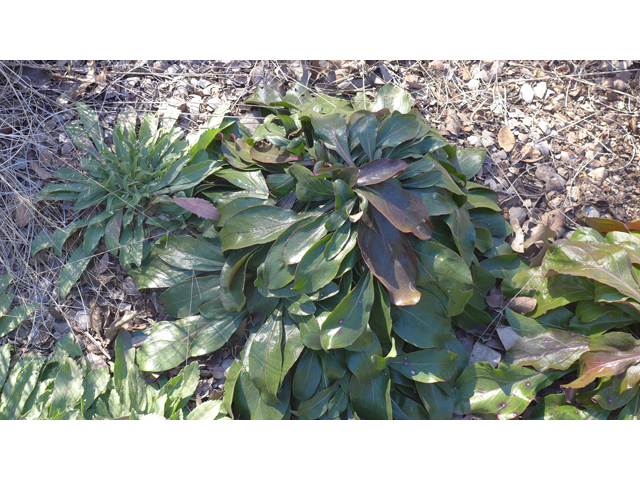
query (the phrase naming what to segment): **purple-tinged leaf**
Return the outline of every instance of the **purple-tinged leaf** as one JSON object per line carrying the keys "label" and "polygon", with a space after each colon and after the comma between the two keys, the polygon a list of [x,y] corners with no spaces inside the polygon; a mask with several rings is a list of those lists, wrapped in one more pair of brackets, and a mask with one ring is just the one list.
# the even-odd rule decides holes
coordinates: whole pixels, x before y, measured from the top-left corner
{"label": "purple-tinged leaf", "polygon": [[269,145],[268,147],[262,148],[255,146],[251,147],[250,154],[253,160],[260,163],[273,164],[280,164],[304,160],[304,158],[292,154],[284,148],[274,145]]}
{"label": "purple-tinged leaf", "polygon": [[627,227],[629,231],[640,231],[640,219],[636,219],[628,222],[626,222],[625,226]]}
{"label": "purple-tinged leaf", "polygon": [[359,187],[367,185],[378,184],[393,177],[399,173],[407,169],[408,165],[405,161],[397,159],[380,158],[366,164],[359,169],[359,175],[355,185]]}
{"label": "purple-tinged leaf", "polygon": [[409,305],[415,305],[419,301],[421,296],[417,289],[416,284],[419,274],[417,259],[409,242],[403,233],[399,231],[381,214],[371,206],[363,215],[358,225],[358,242],[363,259],[371,271],[389,291],[391,303],[398,306]]}
{"label": "purple-tinged leaf", "polygon": [[374,161],[374,153],[376,149],[377,121],[376,115],[368,114],[358,119],[353,125],[350,130],[350,133],[352,140],[354,135],[360,143],[369,161]]}
{"label": "purple-tinged leaf", "polygon": [[619,332],[612,332],[598,337],[592,338],[589,343],[589,351],[580,357],[579,377],[569,384],[561,386],[565,388],[571,388],[575,389],[584,387],[598,378],[614,376],[626,372],[628,368],[640,364],[640,342],[630,334]]}
{"label": "purple-tinged leaf", "polygon": [[383,215],[399,230],[405,233],[412,233],[422,240],[428,240],[433,232],[433,228],[429,218],[428,212],[423,202],[417,197],[411,193],[390,183],[383,183],[360,188],[357,191],[363,196]]}
{"label": "purple-tinged leaf", "polygon": [[173,198],[175,199],[159,200],[157,202],[174,203],[183,208],[197,215],[202,218],[207,219],[215,220],[219,219],[219,213],[216,207],[210,202],[204,199],[192,198]]}
{"label": "purple-tinged leaf", "polygon": [[623,295],[640,302],[640,287],[632,273],[632,262],[626,250],[619,246],[599,243],[595,244],[565,240],[561,240],[551,245],[543,263],[542,268],[547,271],[547,275],[561,274],[586,277],[614,288]]}
{"label": "purple-tinged leaf", "polygon": [[562,330],[550,329],[543,332],[532,333],[518,340],[507,354],[506,360],[514,365],[531,366],[539,371],[545,371],[550,369],[567,370],[585,352],[589,350],[589,338]]}

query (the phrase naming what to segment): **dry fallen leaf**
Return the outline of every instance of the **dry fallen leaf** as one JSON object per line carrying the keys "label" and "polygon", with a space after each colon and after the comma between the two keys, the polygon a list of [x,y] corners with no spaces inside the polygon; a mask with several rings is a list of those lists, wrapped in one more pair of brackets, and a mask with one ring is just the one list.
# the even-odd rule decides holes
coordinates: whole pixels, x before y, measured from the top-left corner
{"label": "dry fallen leaf", "polygon": [[487,295],[485,298],[487,304],[490,308],[495,309],[500,309],[502,306],[504,302],[504,298],[502,294],[494,294],[492,295]]}
{"label": "dry fallen leaf", "polygon": [[500,130],[498,134],[498,140],[500,147],[506,151],[507,153],[512,151],[515,146],[515,141],[516,141],[515,137],[508,127],[505,124]]}
{"label": "dry fallen leaf", "polygon": [[52,178],[52,176],[48,171],[41,167],[37,161],[29,161],[29,166],[37,175],[40,179],[44,180],[48,180]]}
{"label": "dry fallen leaf", "polygon": [[24,201],[19,201],[14,211],[14,219],[16,223],[19,227],[24,227],[28,224],[32,217],[30,209]]}
{"label": "dry fallen leaf", "polygon": [[174,203],[187,210],[197,215],[202,218],[216,220],[219,218],[219,213],[214,204],[206,200],[194,198],[173,198],[175,199],[159,200],[161,202]]}
{"label": "dry fallen leaf", "polygon": [[535,298],[525,297],[516,297],[510,300],[509,307],[510,309],[517,313],[524,314],[528,313],[532,311],[536,308],[537,301]]}
{"label": "dry fallen leaf", "polygon": [[531,237],[523,244],[523,248],[526,249],[538,242],[544,242],[538,254],[531,259],[532,266],[536,267],[540,265],[552,241],[556,238],[558,230],[564,225],[564,215],[560,211],[556,209],[542,216],[540,222],[532,231]]}

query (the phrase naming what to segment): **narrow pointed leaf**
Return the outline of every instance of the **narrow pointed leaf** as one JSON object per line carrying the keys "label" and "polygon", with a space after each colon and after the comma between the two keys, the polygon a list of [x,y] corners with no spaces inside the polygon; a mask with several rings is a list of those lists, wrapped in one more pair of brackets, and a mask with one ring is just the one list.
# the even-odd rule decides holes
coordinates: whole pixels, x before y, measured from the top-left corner
{"label": "narrow pointed leaf", "polygon": [[248,353],[248,362],[249,368],[248,372],[255,384],[266,400],[272,403],[278,403],[277,394],[280,384],[282,369],[282,350],[281,345],[283,334],[282,312],[277,309],[274,313],[267,318],[263,326],[256,331]]}

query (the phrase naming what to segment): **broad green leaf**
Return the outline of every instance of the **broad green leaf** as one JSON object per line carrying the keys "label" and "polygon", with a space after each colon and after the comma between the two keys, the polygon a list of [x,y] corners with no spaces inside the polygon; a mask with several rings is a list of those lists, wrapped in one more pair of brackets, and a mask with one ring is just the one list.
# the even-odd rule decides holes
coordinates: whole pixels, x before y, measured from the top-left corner
{"label": "broad green leaf", "polygon": [[331,182],[326,179],[313,176],[311,171],[300,165],[292,165],[288,171],[296,180],[296,197],[302,201],[322,201],[334,199],[334,191]]}
{"label": "broad green leaf", "polygon": [[320,355],[312,349],[305,349],[301,355],[293,377],[292,388],[293,396],[301,401],[305,401],[311,398],[319,385],[322,374],[322,365]]}
{"label": "broad green leaf", "polygon": [[227,180],[232,184],[242,189],[247,190],[261,194],[269,194],[269,189],[261,171],[240,171],[232,169],[217,170],[216,175]]}
{"label": "broad green leaf", "polygon": [[371,274],[363,275],[354,289],[348,293],[335,309],[331,312],[321,327],[321,344],[324,350],[348,347],[364,332],[374,300],[374,291]]}
{"label": "broad green leaf", "polygon": [[635,311],[631,314],[624,312],[620,309],[611,305],[604,305],[595,303],[592,301],[587,300],[578,302],[575,313],[568,327],[572,332],[588,336],[600,334],[614,328],[620,328],[640,321],[639,315]]}
{"label": "broad green leaf", "polygon": [[425,407],[429,414],[429,418],[433,420],[449,420],[452,418],[453,410],[453,400],[450,396],[443,392],[441,388],[435,383],[428,384],[426,383],[417,383],[416,386],[418,393]]}
{"label": "broad green leaf", "polygon": [[480,170],[484,162],[486,152],[484,148],[470,148],[466,149],[460,148],[456,148],[456,157],[450,161],[459,172],[466,176],[467,179],[470,179],[476,175]]}
{"label": "broad green leaf", "polygon": [[390,396],[390,388],[391,384],[388,370],[386,369],[377,376],[361,383],[356,376],[351,377],[349,389],[349,395],[351,403],[355,411],[363,418],[369,420],[388,420],[392,419],[392,408]]}
{"label": "broad green leaf", "polygon": [[36,302],[30,302],[16,307],[15,307],[6,314],[0,318],[0,338],[6,335],[17,328],[28,316],[35,311],[39,304]]}
{"label": "broad green leaf", "polygon": [[233,402],[240,414],[241,418],[256,420],[278,420],[283,419],[289,406],[289,392],[285,389],[282,394],[282,400],[275,404],[269,404],[264,399],[245,370],[241,370],[233,391]]}
{"label": "broad green leaf", "polygon": [[432,383],[450,380],[456,372],[455,366],[453,360],[457,355],[449,351],[437,349],[425,349],[399,356],[387,362],[388,366],[397,371],[406,377],[418,382],[425,383]]}
{"label": "broad green leaf", "polygon": [[565,374],[565,372],[540,373],[528,368],[500,363],[496,370],[489,362],[478,362],[466,368],[456,382],[457,390],[454,395],[454,412],[460,414],[475,414],[489,418],[512,419],[523,413],[530,402],[534,400],[536,392],[549,385],[555,379]]}
{"label": "broad green leaf", "polygon": [[324,254],[325,249],[330,237],[328,236],[316,243],[304,256],[301,260],[295,272],[294,290],[302,294],[310,294],[319,290],[327,285],[335,278],[339,271],[343,259],[354,249],[357,239],[354,231],[342,251],[331,260],[326,260]]}
{"label": "broad green leaf", "polygon": [[376,149],[377,121],[376,116],[369,114],[361,117],[356,121],[350,129],[349,135],[352,143],[356,139],[358,140],[364,151],[367,156],[369,162],[374,161],[374,153]]}
{"label": "broad green leaf", "polygon": [[248,352],[248,372],[254,383],[265,399],[271,403],[278,403],[277,394],[279,388],[282,371],[282,353],[283,323],[282,319],[283,313],[279,308],[265,320],[263,325],[256,331]]}
{"label": "broad green leaf", "polygon": [[588,227],[579,227],[571,236],[570,240],[574,241],[593,242],[605,242],[604,237],[598,233],[595,229]]}
{"label": "broad green leaf", "polygon": [[322,367],[324,375],[330,380],[340,380],[347,372],[347,364],[345,360],[345,351],[337,349],[339,350],[320,351],[319,354],[322,361]]}
{"label": "broad green leaf", "polygon": [[98,397],[105,392],[110,378],[109,372],[107,368],[96,368],[89,372],[83,382],[83,387],[82,385],[83,392],[82,396],[85,411],[91,407],[91,406]]}
{"label": "broad green leaf", "polygon": [[500,238],[504,238],[513,232],[513,229],[502,216],[500,212],[493,209],[485,208],[473,208],[470,212],[470,216],[472,223],[475,227],[487,229],[493,237]]}
{"label": "broad green leaf", "polygon": [[509,279],[519,272],[526,271],[528,268],[528,262],[516,253],[511,253],[513,254],[500,255],[481,261],[480,266],[490,271],[496,278]]}
{"label": "broad green leaf", "polygon": [[391,316],[393,320],[393,329],[395,333],[407,342],[420,348],[438,348],[453,335],[451,323],[438,299],[426,291],[420,291],[421,297],[417,304],[408,306],[397,306],[391,308]]}
{"label": "broad green leaf", "polygon": [[83,378],[79,367],[71,358],[67,358],[67,360],[60,366],[53,386],[52,401],[50,409],[50,415],[54,416],[63,412],[74,408],[82,396],[83,392]]}
{"label": "broad green leaf", "polygon": [[517,334],[523,337],[529,334],[537,332],[542,332],[549,328],[566,328],[573,317],[573,313],[565,308],[560,307],[550,311],[534,319],[515,312],[507,307],[506,314],[509,324]]}
{"label": "broad green leaf", "polygon": [[219,297],[222,304],[227,311],[232,312],[238,312],[243,308],[246,302],[246,298],[244,292],[244,287],[248,260],[255,252],[256,248],[251,248],[248,252],[244,250],[232,252],[228,257],[221,271],[220,278],[220,290]]}
{"label": "broad green leaf", "polygon": [[612,376],[625,372],[628,368],[640,363],[640,343],[630,334],[619,332],[612,332],[589,340],[589,351],[580,357],[579,378],[563,387],[570,388],[582,388],[598,378]]}
{"label": "broad green leaf", "polygon": [[240,358],[236,358],[229,368],[225,381],[225,394],[222,399],[224,410],[233,416],[233,411],[231,406],[233,401],[235,389],[240,373],[244,367]]}
{"label": "broad green leaf", "polygon": [[550,369],[561,370],[567,370],[578,360],[583,353],[589,350],[589,341],[588,337],[556,329],[551,329],[538,333],[532,333],[523,337],[508,351],[506,360],[513,365],[530,366],[539,371],[545,371]]}
{"label": "broad green leaf", "polygon": [[606,419],[610,412],[606,412],[605,418],[602,418],[604,412],[595,412],[584,410],[572,404],[567,403],[564,394],[553,394],[545,396],[539,400],[537,405],[532,412],[530,419],[533,420],[593,420]]}
{"label": "broad green leaf", "polygon": [[353,162],[349,150],[349,143],[347,135],[347,128],[346,121],[343,115],[336,113],[329,115],[312,115],[310,116],[315,135],[324,142],[326,147],[337,152],[344,161],[353,166]]}
{"label": "broad green leaf", "polygon": [[420,200],[420,199],[408,191],[389,183],[382,183],[359,188],[358,192],[362,195],[392,224],[399,230],[406,233],[411,233],[423,240],[429,239],[433,230],[426,207]]}
{"label": "broad green leaf", "polygon": [[144,262],[140,268],[136,268],[131,271],[131,276],[135,283],[138,290],[150,288],[167,288],[192,277],[194,273],[192,270],[186,270],[170,265],[165,262],[156,254],[152,253],[148,259]]}
{"label": "broad green leaf", "polygon": [[282,261],[287,265],[291,265],[299,263],[305,254],[311,247],[328,233],[324,225],[326,221],[326,216],[320,215],[315,219],[308,223],[303,224],[290,235],[284,245],[282,251]]}
{"label": "broad green leaf", "polygon": [[171,322],[159,322],[150,329],[150,334],[138,350],[136,360],[142,371],[161,372],[175,367],[192,356],[203,355],[215,351],[224,345],[239,326],[247,312],[240,312],[236,314],[229,314],[226,318],[211,320],[198,315]]}
{"label": "broad green leaf", "polygon": [[354,232],[352,232],[352,226],[351,222],[346,222],[341,226],[332,234],[330,239],[327,243],[324,252],[325,260],[332,260],[342,251],[349,240],[354,236]]}
{"label": "broad green leaf", "polygon": [[31,393],[35,387],[42,367],[45,361],[44,358],[37,356],[28,356],[18,360],[7,379],[0,398],[0,418],[11,419],[18,419],[21,415],[24,407]]}
{"label": "broad green leaf", "polygon": [[211,272],[220,271],[225,261],[221,251],[219,242],[208,239],[202,235],[194,237],[186,235],[180,235],[178,236],[171,236],[166,239],[163,238],[154,245],[153,249],[162,260],[171,266],[186,270],[194,270]]}
{"label": "broad green leaf", "polygon": [[160,296],[167,314],[175,318],[181,318],[196,314],[202,305],[220,298],[220,276],[215,275],[200,277],[194,277],[176,284],[164,292]]}
{"label": "broad green leaf", "polygon": [[0,392],[3,386],[6,379],[10,364],[11,352],[11,345],[12,344],[8,343],[0,347]]}
{"label": "broad green leaf", "polygon": [[294,155],[284,148],[271,144],[267,148],[262,148],[255,146],[251,147],[250,152],[251,159],[262,164],[284,164],[286,163],[304,160],[304,158]]}
{"label": "broad green leaf", "polygon": [[360,250],[363,260],[375,276],[388,290],[391,302],[395,305],[414,305],[420,300],[420,294],[416,287],[419,273],[417,259],[406,236],[395,228],[387,219],[374,208],[369,208],[359,222],[357,237]]}
{"label": "broad green leaf", "polygon": [[469,212],[464,209],[457,209],[450,214],[443,217],[450,229],[456,246],[460,255],[468,266],[470,265],[474,254],[475,242],[476,235],[474,227],[469,216]]}
{"label": "broad green leaf", "polygon": [[414,115],[408,114],[402,114],[389,117],[383,125],[379,128],[376,139],[376,148],[381,149],[385,147],[394,147],[399,145],[404,142],[414,139],[420,131],[420,124]]}
{"label": "broad green leaf", "polygon": [[316,419],[323,415],[327,411],[330,400],[338,388],[338,382],[334,382],[333,385],[319,392],[314,396],[308,400],[301,403],[296,411],[292,411],[296,416],[311,420]]}
{"label": "broad green leaf", "polygon": [[53,239],[51,235],[45,232],[44,232],[39,235],[33,239],[30,248],[30,253],[31,257],[35,256],[41,250],[49,248],[53,246]]}
{"label": "broad green leaf", "polygon": [[395,391],[391,393],[391,398],[393,417],[394,420],[429,420],[429,415],[425,408],[421,404],[406,396]]}
{"label": "broad green leaf", "polygon": [[209,400],[201,404],[194,409],[187,415],[186,420],[219,420],[227,417],[227,413],[223,405],[223,400]]}
{"label": "broad green leaf", "polygon": [[452,214],[457,208],[451,193],[444,189],[437,187],[428,187],[430,188],[405,189],[420,199],[426,207],[428,212],[431,217],[436,216]]}
{"label": "broad green leaf", "polygon": [[167,395],[167,399],[163,413],[166,418],[175,419],[176,413],[184,407],[194,394],[200,378],[200,372],[198,362],[194,361],[180,371],[179,374],[169,380],[158,392],[158,396]]}
{"label": "broad green leaf", "polygon": [[228,220],[219,234],[223,251],[243,248],[249,246],[268,243],[274,240],[290,226],[299,220],[305,218],[309,214],[298,214],[290,210],[268,205],[260,205],[245,209]]}
{"label": "broad green leaf", "polygon": [[408,94],[401,89],[390,83],[388,83],[379,90],[373,103],[368,108],[371,112],[376,112],[385,108],[389,109],[390,112],[397,111],[404,114],[408,113],[411,109],[411,100]]}
{"label": "broad green leaf", "polygon": [[285,376],[293,366],[300,356],[304,349],[304,345],[302,341],[301,332],[299,326],[293,322],[289,315],[285,315],[283,319],[284,336],[283,340],[282,369],[280,380],[280,384],[282,384]]}

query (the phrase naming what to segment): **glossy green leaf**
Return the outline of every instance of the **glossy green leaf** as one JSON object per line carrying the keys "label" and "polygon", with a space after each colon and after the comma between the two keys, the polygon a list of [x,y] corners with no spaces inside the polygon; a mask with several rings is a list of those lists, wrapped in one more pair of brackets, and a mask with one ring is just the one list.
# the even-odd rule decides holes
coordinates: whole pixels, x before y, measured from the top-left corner
{"label": "glossy green leaf", "polygon": [[449,420],[452,418],[453,410],[453,399],[448,395],[435,383],[417,383],[416,387],[420,397],[425,407],[429,414],[429,418],[433,420]]}
{"label": "glossy green leaf", "polygon": [[438,349],[425,349],[399,356],[387,362],[388,366],[397,371],[406,377],[418,382],[425,383],[432,383],[450,380],[456,372],[453,360],[457,355],[454,353]]}
{"label": "glossy green leaf", "polygon": [[217,274],[203,277],[192,277],[173,286],[159,296],[165,308],[165,312],[169,315],[175,318],[181,318],[196,314],[199,310],[200,306],[206,303],[220,298],[220,278]]}
{"label": "glossy green leaf", "polygon": [[573,316],[572,312],[562,307],[552,310],[534,319],[515,312],[507,307],[505,311],[509,324],[517,334],[523,337],[526,335],[537,332],[542,332],[547,329],[552,328],[564,328],[568,326],[570,321]]}
{"label": "glossy green leaf", "polygon": [[240,372],[233,391],[233,403],[237,408],[242,418],[257,420],[278,420],[283,419],[289,405],[289,393],[285,391],[282,395],[283,400],[275,404],[270,404],[265,401],[260,392],[256,387],[246,371],[243,368]]}
{"label": "glossy green leaf", "polygon": [[354,123],[350,130],[350,135],[352,143],[355,137],[362,147],[370,163],[375,160],[374,155],[376,148],[377,122],[376,115],[369,114],[361,117]]}
{"label": "glossy green leaf", "polygon": [[350,155],[346,121],[343,115],[336,113],[331,115],[321,115],[323,116],[313,115],[310,116],[315,135],[324,142],[326,147],[337,152],[344,161],[353,166],[353,162]]}
{"label": "glossy green leaf", "polygon": [[282,261],[287,265],[291,265],[299,263],[309,249],[320,240],[328,233],[325,227],[326,218],[321,215],[310,222],[302,225],[292,233],[286,241],[282,249]]}
{"label": "glossy green leaf", "polygon": [[170,322],[159,322],[152,327],[149,335],[138,350],[136,360],[142,371],[161,372],[175,367],[192,356],[203,355],[215,351],[224,345],[239,326],[247,312],[241,312],[234,314],[229,314],[226,318],[213,320],[197,315]]}
{"label": "glossy green leaf", "polygon": [[149,288],[168,288],[193,276],[194,272],[191,270],[185,270],[165,263],[157,254],[153,253],[143,263],[141,267],[131,270],[131,276],[135,283],[138,290]]}
{"label": "glossy green leaf", "polygon": [[14,366],[6,381],[0,397],[0,418],[9,419],[18,419],[22,413],[29,396],[35,387],[42,367],[45,361],[42,357],[27,356],[19,360]]}
{"label": "glossy green leaf", "polygon": [[260,171],[240,171],[232,169],[224,169],[216,171],[215,175],[228,181],[232,184],[242,189],[264,195],[269,193],[269,189],[263,175]]}
{"label": "glossy green leaf", "polygon": [[452,213],[456,210],[457,206],[454,201],[451,193],[444,189],[437,187],[432,187],[428,188],[408,189],[406,190],[419,198],[425,205],[430,216],[448,215]]}
{"label": "glossy green leaf", "polygon": [[485,159],[486,152],[484,148],[470,148],[466,149],[460,148],[456,148],[456,157],[450,161],[456,168],[461,173],[470,179],[476,175],[481,169]]}
{"label": "glossy green leaf", "polygon": [[301,403],[296,411],[292,412],[298,416],[307,419],[316,419],[323,415],[327,411],[330,400],[338,388],[338,382],[334,382],[334,384],[322,390],[308,400]]}
{"label": "glossy green leaf", "polygon": [[321,359],[318,353],[310,349],[305,349],[301,355],[293,377],[292,390],[294,397],[302,401],[310,399],[313,395],[319,385],[322,373],[322,366]]}
{"label": "glossy green leaf", "polygon": [[209,272],[220,271],[225,261],[221,251],[220,243],[202,236],[177,235],[168,237],[168,239],[162,239],[154,245],[154,250],[159,257],[165,262],[170,265],[181,269],[190,270],[206,271]]}
{"label": "glossy green leaf", "polygon": [[468,266],[470,265],[474,254],[475,242],[476,235],[474,227],[469,216],[469,212],[464,209],[458,209],[447,216],[443,217],[450,229],[453,235],[453,239],[460,255]]}
{"label": "glossy green leaf", "polygon": [[0,318],[0,338],[6,335],[15,329],[35,311],[39,304],[36,302],[30,302],[15,307],[6,314]]}
{"label": "glossy green leaf", "polygon": [[322,201],[334,199],[334,190],[331,182],[326,179],[313,176],[311,171],[300,165],[292,165],[289,169],[289,173],[296,178],[296,197],[302,201]]}
{"label": "glossy green leaf", "polygon": [[204,402],[195,408],[187,415],[186,420],[219,420],[227,417],[227,413],[224,408],[222,400],[211,400]]}
{"label": "glossy green leaf", "polygon": [[373,103],[369,107],[369,111],[376,112],[385,108],[389,109],[390,112],[397,111],[406,114],[411,110],[411,100],[408,94],[391,83],[388,83],[379,90]]}
{"label": "glossy green leaf", "polygon": [[364,332],[374,300],[374,292],[371,274],[363,275],[354,289],[350,291],[330,314],[321,326],[321,344],[324,350],[348,347]]}
{"label": "glossy green leaf", "polygon": [[259,205],[243,210],[228,220],[219,234],[223,251],[243,248],[249,246],[268,243],[274,240],[291,225],[308,215],[296,213],[290,210],[268,205]]}
{"label": "glossy green leaf", "polygon": [[83,378],[79,367],[72,359],[67,358],[59,368],[54,383],[50,411],[50,415],[54,416],[67,410],[73,409],[82,396],[83,392]]}
{"label": "glossy green leaf", "polygon": [[414,139],[420,131],[420,124],[414,115],[408,114],[402,114],[389,117],[383,125],[378,130],[376,141],[376,148],[381,149],[385,147],[394,147],[399,145],[404,142]]}
{"label": "glossy green leaf", "polygon": [[83,389],[82,397],[85,410],[89,409],[94,402],[100,395],[106,391],[108,383],[110,379],[109,369],[105,368],[95,368],[88,373],[83,382],[82,390]]}
{"label": "glossy green leaf", "polygon": [[451,323],[438,299],[426,291],[420,291],[421,297],[417,304],[408,306],[397,306],[391,308],[391,316],[393,320],[393,331],[404,340],[420,348],[438,348],[453,334]]}
{"label": "glossy green leaf", "polygon": [[355,411],[363,418],[369,420],[388,420],[392,419],[392,408],[390,396],[390,388],[391,384],[388,370],[385,370],[375,377],[361,383],[356,376],[351,377],[349,392],[350,401]]}
{"label": "glossy green leaf", "polygon": [[509,279],[518,273],[528,269],[528,262],[516,253],[511,253],[513,254],[500,255],[481,261],[480,266],[490,271],[496,278]]}
{"label": "glossy green leaf", "polygon": [[222,304],[225,309],[230,312],[239,312],[244,306],[246,302],[246,298],[244,292],[244,287],[246,276],[247,262],[256,249],[255,248],[248,251],[242,250],[233,251],[228,257],[222,268],[220,275],[220,284],[219,297]]}
{"label": "glossy green leaf", "polygon": [[[542,397],[532,412],[530,419],[533,420],[596,420],[601,419],[603,412],[594,412],[588,411],[571,404],[567,403],[564,394],[553,394]],[[608,417],[609,412],[605,413]]]}
{"label": "glossy green leaf", "polygon": [[454,412],[460,414],[475,414],[489,418],[508,419],[517,418],[535,398],[535,393],[548,385],[566,372],[539,373],[529,368],[500,363],[496,370],[489,362],[478,362],[466,368],[456,382],[457,390],[454,395]]}
{"label": "glossy green leaf", "polygon": [[256,331],[248,352],[248,372],[254,383],[265,399],[271,403],[278,403],[277,394],[279,388],[282,371],[282,341],[284,333],[283,329],[282,310],[276,309],[265,321],[263,325]]}
{"label": "glossy green leaf", "polygon": [[394,420],[429,420],[429,415],[425,408],[419,403],[412,399],[400,394],[396,391],[391,392],[391,398],[393,417]]}

